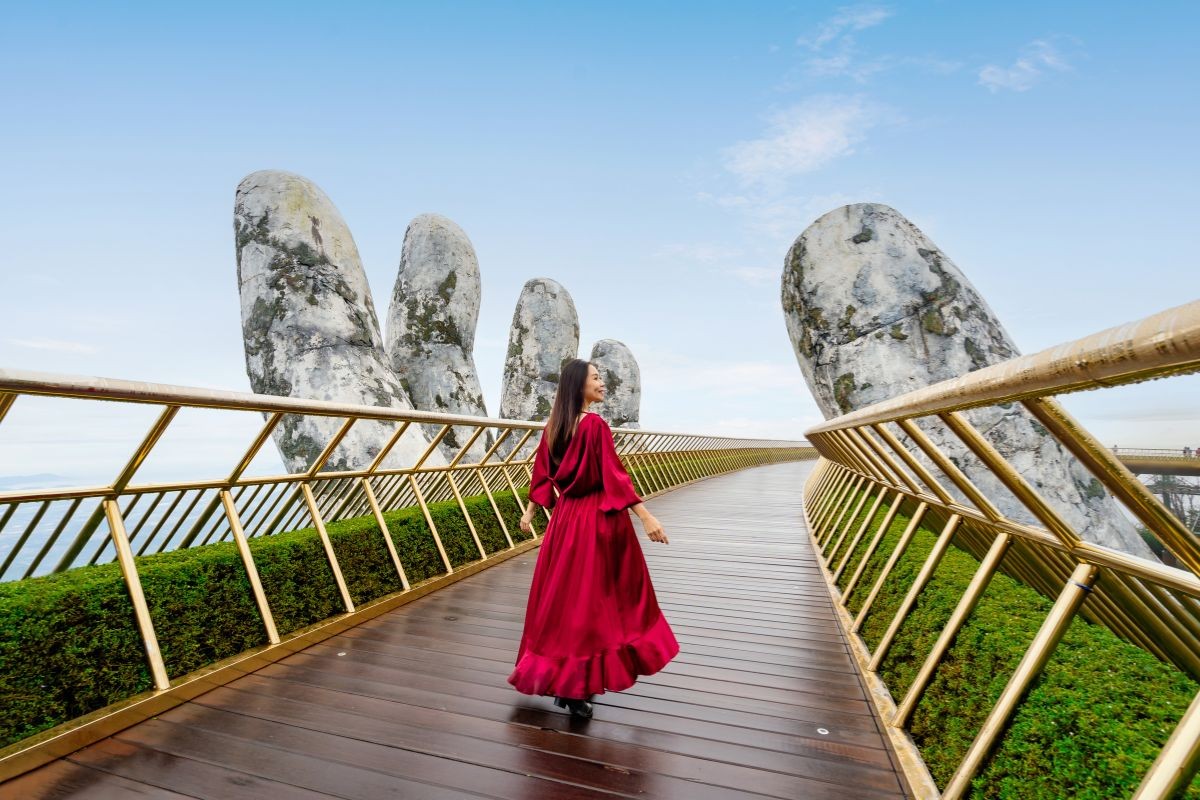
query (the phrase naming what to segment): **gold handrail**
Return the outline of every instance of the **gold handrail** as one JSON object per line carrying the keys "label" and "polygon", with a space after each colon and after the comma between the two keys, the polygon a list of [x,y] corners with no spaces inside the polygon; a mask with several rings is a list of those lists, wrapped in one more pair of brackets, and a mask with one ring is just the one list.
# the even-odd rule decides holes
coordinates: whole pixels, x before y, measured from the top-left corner
{"label": "gold handrail", "polygon": [[[1122,463],[1131,457],[1105,447],[1059,406],[1052,396],[1200,371],[1200,300],[1124,325],[904,394],[828,420],[805,433],[822,457],[806,485],[804,503],[811,534],[853,650],[914,788],[921,797],[963,798],[978,770],[1073,617],[1077,612],[1200,679],[1200,542]],[[912,715],[952,643],[998,568],[1057,601],[955,772],[940,794],[907,731]],[[1017,402],[1149,530],[1183,568],[1152,561],[1084,540],[968,419],[965,410]],[[892,642],[952,539],[981,564],[898,706],[878,672]],[[858,631],[876,596],[888,581],[922,517],[943,523],[942,531],[873,653]],[[1194,732],[1200,713],[1200,695],[1145,777],[1137,798],[1165,798],[1189,782],[1200,763]],[[971,480],[916,421],[937,425],[974,457],[994,482],[1005,487],[1040,524],[1007,519],[989,493]],[[857,617],[851,618],[847,604],[870,558],[887,559]],[[908,528],[888,554],[875,553],[899,505],[914,508]],[[877,498],[846,551],[841,548],[869,495]],[[936,466],[971,505],[953,499],[925,464]],[[870,530],[886,493],[896,497],[884,522]],[[855,567],[850,558],[861,542],[870,542]],[[843,591],[836,582],[850,568],[855,572]]]}
{"label": "gold handrail", "polygon": [[861,426],[1052,395],[1127,384],[1200,370],[1200,300],[1026,356],[1019,357],[864,407],[812,427],[805,436]]}
{"label": "gold handrail", "polygon": [[[515,512],[524,512],[533,456],[523,452],[545,423],[308,400],[129,381],[0,369],[0,426],[13,426],[24,397],[53,397],[83,404],[99,402],[150,404],[161,410],[109,484],[6,490],[0,498],[0,579],[31,577],[116,560],[121,568],[155,689],[0,750],[0,782],[60,756],[243,673],[248,665],[261,665],[540,544],[539,534],[527,540],[509,527]],[[137,568],[138,556],[225,541],[236,544],[268,644],[191,674],[169,680]],[[807,442],[615,428],[613,439],[643,499],[740,467],[817,457]],[[345,613],[283,636],[276,629],[269,595],[262,586],[249,539],[311,526],[315,529]],[[218,409],[263,416],[220,478],[138,483],[138,471],[159,448],[173,421],[187,409]],[[326,527],[334,521],[359,517],[373,521],[385,543],[388,569],[395,569],[402,591],[358,604],[352,598]],[[296,473],[248,477],[245,472],[287,415],[336,418],[312,462]],[[437,550],[444,574],[412,584],[385,517],[389,511],[417,507]],[[362,421],[393,423],[397,427],[368,464],[344,468],[329,467],[340,442]],[[431,505],[444,502],[461,514],[479,559],[454,564],[442,541]],[[488,520],[493,513],[506,543],[488,554],[466,498],[486,498]],[[384,466],[385,457],[407,431],[424,442],[418,454],[399,466]],[[450,427],[471,429],[463,445],[439,451]],[[477,461],[464,456],[485,432],[495,439]],[[430,438],[421,433],[428,424],[441,431]],[[501,454],[500,447],[511,440],[515,446]]]}

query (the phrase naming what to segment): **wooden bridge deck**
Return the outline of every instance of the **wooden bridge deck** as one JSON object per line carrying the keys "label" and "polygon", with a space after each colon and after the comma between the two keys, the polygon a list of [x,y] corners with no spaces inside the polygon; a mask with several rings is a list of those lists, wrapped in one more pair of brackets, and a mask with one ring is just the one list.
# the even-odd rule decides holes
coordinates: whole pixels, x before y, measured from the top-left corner
{"label": "wooden bridge deck", "polygon": [[624,796],[694,800],[741,798],[903,798],[903,789],[839,628],[803,524],[799,490],[812,462],[766,466],[704,481],[650,501],[672,543],[658,546],[642,538],[660,602],[681,643],[682,653],[662,672],[625,691],[598,696],[594,720],[572,720],[546,699],[519,695],[506,682],[517,647],[536,550],[456,583],[0,787],[0,797],[89,797],[316,798],[503,798],[529,800]]}

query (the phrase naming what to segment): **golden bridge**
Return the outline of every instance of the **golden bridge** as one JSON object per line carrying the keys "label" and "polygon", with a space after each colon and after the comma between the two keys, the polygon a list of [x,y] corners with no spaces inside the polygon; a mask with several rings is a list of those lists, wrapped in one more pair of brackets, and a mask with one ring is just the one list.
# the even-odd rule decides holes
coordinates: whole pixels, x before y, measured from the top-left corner
{"label": "golden bridge", "polygon": [[[1067,414],[1054,396],[1200,371],[1200,301],[860,409],[814,427],[802,443],[617,428],[616,444],[637,488],[671,536],[669,547],[645,547],[659,600],[682,645],[676,661],[625,692],[600,695],[594,720],[576,720],[507,686],[542,524],[529,536],[519,530],[532,468],[526,453],[540,423],[427,413],[0,369],[0,435],[19,424],[21,406],[53,397],[65,416],[99,403],[149,406],[154,418],[109,483],[0,491],[0,724],[0,797],[827,798],[1138,797],[1200,796],[1193,782],[1200,754],[1200,551],[1194,535],[1136,474],[1199,475],[1183,454],[1112,451]],[[1115,497],[1176,567],[1091,543],[970,421],[970,408],[1019,403]],[[138,478],[180,418],[208,409],[241,416],[253,429],[235,459],[216,475],[168,483]],[[252,465],[288,415],[335,417],[338,429],[304,473],[263,475]],[[392,438],[368,467],[344,470],[330,464],[342,438],[361,423],[389,425]],[[936,444],[935,429],[958,440],[1002,489],[982,489]],[[412,424],[439,430],[422,456],[402,468],[388,463],[389,451]],[[426,463],[452,429],[465,446],[445,464]],[[996,491],[1011,493],[1035,522],[1003,515]],[[463,456],[480,437],[495,439],[478,463]]]}

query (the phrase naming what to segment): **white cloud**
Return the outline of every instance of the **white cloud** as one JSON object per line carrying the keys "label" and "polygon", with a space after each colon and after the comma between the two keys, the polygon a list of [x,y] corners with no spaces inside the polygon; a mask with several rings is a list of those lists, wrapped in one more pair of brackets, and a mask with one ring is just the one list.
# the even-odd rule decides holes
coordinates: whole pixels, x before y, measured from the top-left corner
{"label": "white cloud", "polygon": [[23,348],[66,353],[89,354],[96,353],[97,349],[95,346],[79,342],[36,338],[38,339],[5,339],[7,343]]}
{"label": "white cloud", "polygon": [[1039,82],[1047,71],[1065,71],[1071,69],[1071,65],[1066,58],[1050,40],[1040,39],[1027,44],[1018,58],[1010,67],[991,65],[984,66],[979,72],[979,83],[994,93],[1005,89],[1013,91],[1026,91]]}
{"label": "white cloud", "polygon": [[880,111],[862,97],[818,96],[770,116],[768,129],[762,138],[739,142],[725,151],[725,168],[746,183],[777,183],[787,178],[816,170],[837,159],[854,153],[856,145],[864,139],[868,130],[881,121]]}
{"label": "white cloud", "polygon": [[797,40],[797,44],[817,52],[832,41],[846,38],[847,33],[863,30],[880,24],[893,15],[892,11],[884,6],[872,5],[859,5],[839,8],[836,14],[821,24],[815,34],[809,37],[802,37]]}
{"label": "white cloud", "polygon": [[865,5],[838,9],[837,13],[819,26],[813,35],[797,39],[798,45],[810,51],[811,55],[805,62],[806,73],[818,77],[849,77],[859,83],[865,83],[872,75],[894,67],[898,61],[889,56],[878,58],[863,59],[859,54],[853,33],[879,25],[893,15],[891,10],[881,6]]}

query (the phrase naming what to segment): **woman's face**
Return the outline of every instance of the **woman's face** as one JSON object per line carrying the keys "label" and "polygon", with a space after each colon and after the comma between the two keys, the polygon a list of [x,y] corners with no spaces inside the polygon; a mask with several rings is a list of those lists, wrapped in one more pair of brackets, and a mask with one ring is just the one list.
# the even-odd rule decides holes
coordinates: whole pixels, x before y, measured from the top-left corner
{"label": "woman's face", "polygon": [[585,406],[590,403],[599,402],[603,402],[606,391],[606,387],[595,366],[589,364],[588,369],[588,374],[583,391],[583,402]]}

